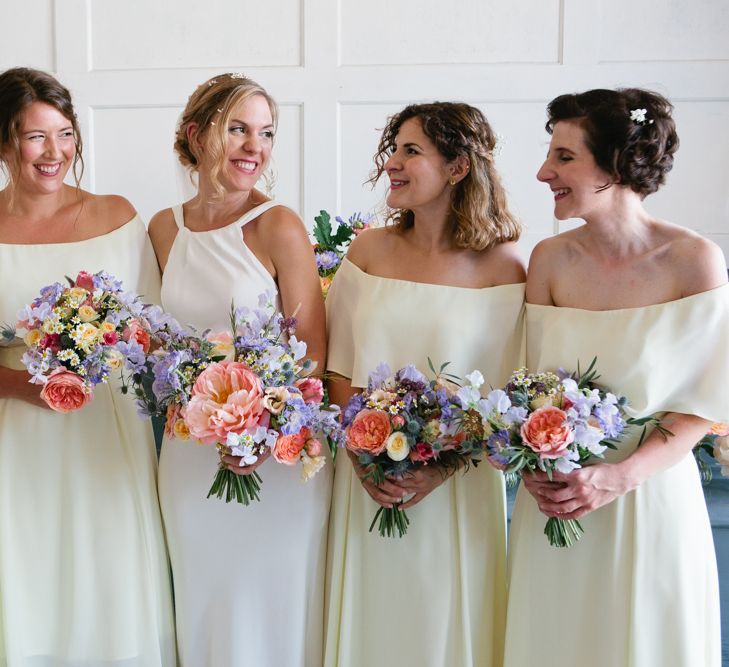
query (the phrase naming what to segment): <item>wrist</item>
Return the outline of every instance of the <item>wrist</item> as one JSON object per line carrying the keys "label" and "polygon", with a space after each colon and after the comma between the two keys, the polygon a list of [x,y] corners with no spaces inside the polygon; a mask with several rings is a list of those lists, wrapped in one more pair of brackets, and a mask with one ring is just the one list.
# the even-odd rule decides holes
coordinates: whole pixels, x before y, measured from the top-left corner
{"label": "wrist", "polygon": [[616,470],[620,495],[624,495],[634,490],[643,482],[645,478],[641,471],[637,461],[631,456],[621,462],[614,464]]}

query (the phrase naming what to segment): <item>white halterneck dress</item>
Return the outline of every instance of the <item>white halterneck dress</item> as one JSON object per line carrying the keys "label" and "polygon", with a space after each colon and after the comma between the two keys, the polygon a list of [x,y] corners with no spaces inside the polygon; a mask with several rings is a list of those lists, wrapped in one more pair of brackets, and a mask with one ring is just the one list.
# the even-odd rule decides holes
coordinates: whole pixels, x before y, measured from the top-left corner
{"label": "white halterneck dress", "polygon": [[[80,410],[65,415],[12,398],[0,399],[0,666],[13,667],[173,667],[176,663],[170,579],[156,489],[156,454],[150,420],[139,418],[133,399],[121,394],[118,377],[112,377],[108,384],[96,385],[92,402]],[[0,323],[14,323],[19,310],[37,296],[41,288],[84,270],[93,273],[103,269],[122,281],[124,289],[141,294],[146,302],[159,302],[159,271],[143,220],[137,217],[106,235],[75,242],[51,244],[0,244]],[[0,347],[0,365],[23,371],[21,359],[25,346]]]}
{"label": "white halterneck dress", "polygon": [[[579,519],[585,532],[581,540],[569,549],[551,548],[543,532],[546,520],[525,488],[519,490],[512,519],[509,546],[509,597],[505,660],[506,667],[585,665],[593,667],[718,667],[720,663],[720,628],[717,572],[711,530],[694,456],[687,452],[685,458],[666,471],[653,475],[635,490]],[[714,421],[726,421],[729,410],[726,382],[729,375],[729,286],[725,286],[671,302],[644,307],[600,311],[527,304],[527,362],[531,371],[575,369],[578,361],[584,369],[595,356],[601,384],[628,398],[633,417],[671,412],[693,414]],[[636,428],[605,459],[610,462],[626,459],[636,449],[639,433]]]}
{"label": "white halterneck dress", "polygon": [[[257,470],[262,478],[261,500],[247,506],[206,496],[220,460],[214,446],[165,438],[161,449],[159,490],[173,573],[179,654],[182,667],[283,666],[315,667],[321,664],[325,550],[332,472],[330,463],[308,483],[301,482],[298,467],[283,466],[270,459]],[[244,243],[242,227],[276,203],[267,201],[224,228],[195,233],[185,227],[181,205],[172,208],[178,229],[163,276],[162,306],[183,324],[190,324],[199,330],[228,331],[231,300],[238,306],[258,307],[258,294],[278,289],[271,275]]]}
{"label": "white halterneck dress", "polygon": [[[328,546],[326,645],[325,665],[343,667],[501,667],[505,607],[505,494],[502,476],[485,462],[464,474],[458,472],[407,512],[411,523],[403,538],[384,538],[368,529],[378,506],[361,486],[344,451],[337,457]],[[328,369],[350,379],[354,387],[366,387],[369,373],[383,360],[394,370],[411,362],[427,374],[429,356],[436,367],[451,361],[448,371],[462,377],[476,368],[482,371],[488,385],[501,386],[523,361],[523,283],[474,290],[372,276],[345,259],[333,282],[327,300],[329,335]]]}

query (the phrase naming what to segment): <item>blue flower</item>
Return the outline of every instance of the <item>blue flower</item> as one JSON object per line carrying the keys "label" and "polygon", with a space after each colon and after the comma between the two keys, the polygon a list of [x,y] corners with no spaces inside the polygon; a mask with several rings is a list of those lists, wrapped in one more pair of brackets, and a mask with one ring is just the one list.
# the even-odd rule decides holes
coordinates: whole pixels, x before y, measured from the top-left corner
{"label": "blue flower", "polygon": [[319,270],[327,271],[338,267],[342,260],[340,256],[336,252],[329,250],[316,252],[316,263]]}

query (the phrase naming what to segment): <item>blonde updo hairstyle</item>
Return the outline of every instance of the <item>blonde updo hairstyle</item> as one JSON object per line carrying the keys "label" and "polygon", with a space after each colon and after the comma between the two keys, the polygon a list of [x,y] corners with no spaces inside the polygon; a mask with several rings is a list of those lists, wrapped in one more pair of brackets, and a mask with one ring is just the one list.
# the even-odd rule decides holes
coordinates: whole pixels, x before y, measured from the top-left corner
{"label": "blonde updo hairstyle", "polygon": [[[192,172],[198,172],[201,154],[200,143],[210,156],[212,165],[209,175],[216,196],[222,199],[225,194],[225,189],[219,178],[225,166],[228,129],[233,112],[240,104],[257,95],[264,97],[268,104],[271,113],[275,135],[278,121],[278,107],[275,101],[260,84],[239,73],[225,73],[212,78],[200,85],[189,98],[176,132],[174,149],[181,164]],[[196,124],[196,130],[188,137],[188,129],[191,124]]]}
{"label": "blonde updo hairstyle", "polygon": [[[374,157],[375,169],[369,182],[376,183],[385,171],[385,163],[395,148],[397,136],[403,123],[411,119],[417,119],[426,135],[434,144],[441,155],[449,162],[462,156],[467,158],[469,165],[468,174],[454,186],[449,215],[454,243],[457,247],[481,251],[504,242],[519,240],[522,226],[508,208],[506,192],[494,163],[494,152],[497,136],[480,110],[467,104],[458,102],[434,102],[410,105],[389,119],[381,137],[377,152]],[[396,229],[405,230],[415,225],[413,211],[396,209],[389,212],[386,221]]]}

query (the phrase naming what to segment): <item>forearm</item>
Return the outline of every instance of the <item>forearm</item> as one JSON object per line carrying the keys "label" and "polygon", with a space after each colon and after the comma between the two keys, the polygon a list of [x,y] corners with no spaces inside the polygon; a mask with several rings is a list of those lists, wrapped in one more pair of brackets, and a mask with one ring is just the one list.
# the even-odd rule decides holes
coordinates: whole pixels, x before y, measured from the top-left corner
{"label": "forearm", "polygon": [[14,398],[37,404],[41,401],[40,396],[40,385],[29,383],[30,377],[26,371],[16,370],[0,366],[0,398]]}
{"label": "forearm", "polygon": [[696,416],[677,413],[667,413],[662,420],[663,425],[672,435],[663,436],[657,428],[653,430],[631,456],[616,465],[624,479],[625,492],[634,489],[650,477],[675,465],[685,457],[711,426],[711,422]]}

